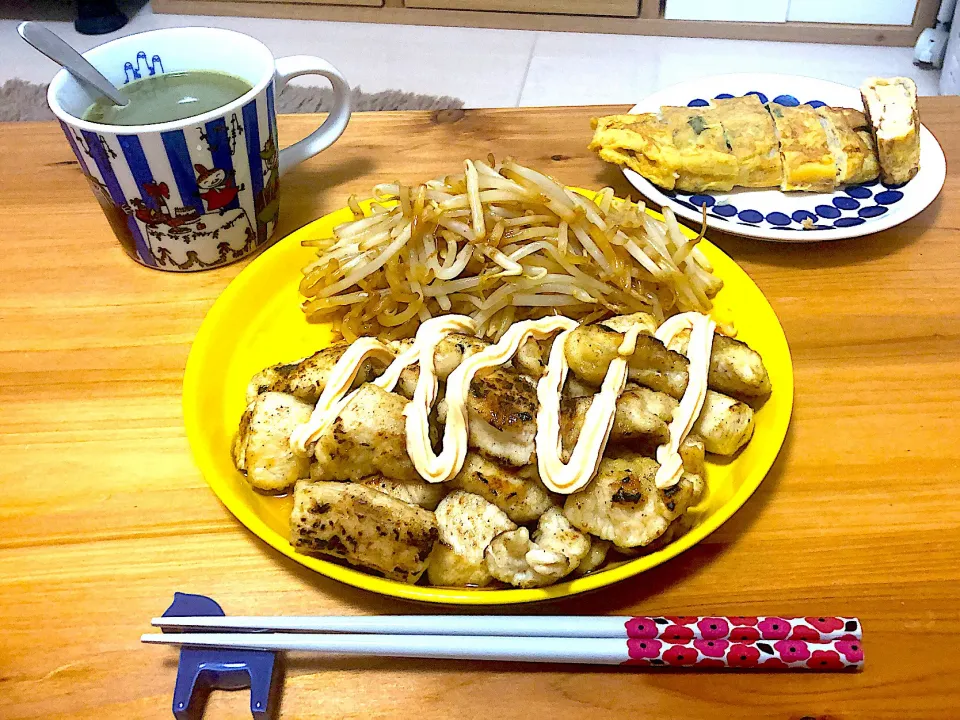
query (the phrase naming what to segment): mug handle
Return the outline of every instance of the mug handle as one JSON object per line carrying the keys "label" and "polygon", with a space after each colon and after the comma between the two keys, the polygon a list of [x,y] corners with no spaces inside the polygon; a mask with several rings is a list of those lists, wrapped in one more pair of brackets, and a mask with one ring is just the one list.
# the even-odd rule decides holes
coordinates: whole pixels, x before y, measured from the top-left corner
{"label": "mug handle", "polygon": [[345,79],[336,68],[324,60],[316,57],[299,55],[276,59],[276,85],[275,92],[277,96],[293,77],[309,74],[323,75],[331,82],[334,96],[334,106],[321,126],[305,138],[280,151],[279,156],[279,172],[281,176],[298,164],[314,156],[328,147],[340,137],[348,124],[352,109],[351,89]]}

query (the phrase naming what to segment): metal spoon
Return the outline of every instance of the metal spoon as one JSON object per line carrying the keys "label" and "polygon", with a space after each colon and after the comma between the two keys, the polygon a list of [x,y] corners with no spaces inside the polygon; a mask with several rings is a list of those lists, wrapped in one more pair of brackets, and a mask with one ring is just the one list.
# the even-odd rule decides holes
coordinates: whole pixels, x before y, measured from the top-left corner
{"label": "metal spoon", "polygon": [[130,102],[119,90],[86,59],[56,34],[37,22],[23,22],[18,27],[18,32],[22,38],[40,52],[67,70],[73,77],[86,86],[110,99],[116,105],[125,106]]}

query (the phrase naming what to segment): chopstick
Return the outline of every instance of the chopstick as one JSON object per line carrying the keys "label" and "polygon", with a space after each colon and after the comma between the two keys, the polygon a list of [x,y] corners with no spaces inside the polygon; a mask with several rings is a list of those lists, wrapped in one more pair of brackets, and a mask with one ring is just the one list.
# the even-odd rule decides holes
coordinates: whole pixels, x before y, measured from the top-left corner
{"label": "chopstick", "polygon": [[817,643],[797,640],[771,643],[733,643],[727,640],[697,640],[685,643],[670,643],[654,639],[530,637],[419,635],[247,633],[172,633],[168,634],[145,634],[140,638],[144,643],[273,651],[301,651],[325,654],[458,660],[567,663],[598,665],[633,665],[647,667],[685,667],[708,668],[843,670],[862,668],[863,658],[858,641],[839,640]]}
{"label": "chopstick", "polygon": [[483,660],[667,667],[841,670],[863,667],[862,628],[857,618],[727,617],[440,616],[412,616],[278,617],[234,616],[158,617],[151,624],[176,632],[142,635],[143,643],[204,647],[435,659]]}
{"label": "chopstick", "polygon": [[164,628],[191,630],[227,630],[332,633],[353,633],[389,635],[505,636],[509,637],[616,638],[667,639],[675,641],[702,639],[721,639],[753,642],[757,640],[776,641],[786,639],[803,627],[797,639],[825,641],[862,638],[862,629],[857,618],[833,617],[808,618],[794,617],[730,617],[530,616],[414,615],[410,616],[228,616],[162,617],[152,618],[151,625]]}

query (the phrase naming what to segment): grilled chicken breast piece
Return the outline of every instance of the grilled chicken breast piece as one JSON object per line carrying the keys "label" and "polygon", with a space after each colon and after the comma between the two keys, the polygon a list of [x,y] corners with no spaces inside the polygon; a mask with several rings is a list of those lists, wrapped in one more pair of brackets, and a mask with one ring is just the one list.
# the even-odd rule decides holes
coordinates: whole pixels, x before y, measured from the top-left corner
{"label": "grilled chicken breast piece", "polygon": [[599,321],[598,324],[608,329],[618,332],[625,333],[636,325],[640,325],[644,334],[653,335],[659,325],[653,315],[645,312],[637,312],[629,314],[615,316]]}
{"label": "grilled chicken breast piece", "polygon": [[[308,357],[294,363],[274,365],[253,376],[247,390],[248,402],[258,394],[268,391],[289,393],[306,402],[315,404],[326,385],[330,372],[352,343],[344,341],[332,344]],[[385,368],[382,362],[369,357],[362,363],[352,386],[354,388],[373,380],[381,374]]]}
{"label": "grilled chicken breast piece", "polygon": [[[636,348],[628,363],[628,379],[680,398],[687,383],[687,358],[666,348],[661,342],[651,335],[642,334],[637,337]],[[571,332],[567,337],[564,351],[570,370],[581,379],[597,388],[601,385],[610,363],[618,354],[618,350],[623,341],[624,334],[598,324],[582,325]]]}
{"label": "grilled chicken breast piece", "polygon": [[632,402],[658,417],[667,424],[671,422],[674,412],[679,405],[679,401],[666,393],[656,391],[644,386],[633,383],[628,383],[623,394],[628,396]]}
{"label": "grilled chicken breast piece", "polygon": [[433,513],[402,501],[364,485],[351,483],[302,481],[296,484],[291,522],[291,543],[298,551],[331,555],[345,560],[352,565],[379,571],[389,578],[410,583],[416,582],[426,569],[427,562],[438,536],[437,524]]}
{"label": "grilled chicken breast piece", "polygon": [[252,403],[260,394],[271,391],[284,392],[286,376],[296,368],[297,362],[286,364],[278,364],[266,368],[253,375],[247,386],[245,399],[248,404]]}
{"label": "grilled chicken breast piece", "polygon": [[702,410],[691,431],[702,439],[707,452],[723,456],[732,456],[751,439],[754,429],[754,411],[749,405],[726,395],[708,390]]}
{"label": "grilled chicken breast piece", "polygon": [[587,555],[583,558],[573,574],[577,576],[581,576],[593,571],[600,567],[605,561],[612,544],[608,541],[590,535],[590,549]]}
{"label": "grilled chicken breast piece", "polygon": [[399,395],[388,392],[376,385],[368,383],[361,386],[354,397],[327,430],[317,441],[314,452],[316,460],[310,471],[312,480],[356,481],[372,474],[380,474],[390,478],[405,481],[415,481],[421,478],[407,452],[405,421],[403,414],[407,401]]}
{"label": "grilled chicken breast piece", "polygon": [[598,388],[587,383],[578,378],[575,373],[569,373],[563,387],[562,392],[563,397],[568,399],[593,397],[597,393]]}
{"label": "grilled chicken breast piece", "polygon": [[429,483],[421,479],[417,480],[399,480],[386,477],[378,474],[369,476],[356,481],[357,483],[371,488],[409,504],[418,506],[431,511],[435,509],[444,496],[448,493],[450,488],[448,484],[440,483]]}
{"label": "grilled chicken breast piece", "polygon": [[491,345],[489,341],[469,335],[455,333],[445,336],[437,345],[434,357],[435,370],[438,378],[442,381],[446,381],[447,377],[468,357],[482,351]]}
{"label": "grilled chicken breast piece", "polygon": [[528,338],[523,344],[522,343],[512,361],[514,368],[519,372],[529,377],[535,382],[542,376],[546,369],[545,362],[548,355],[545,354],[539,342],[533,338]]}
{"label": "grilled chicken breast piece", "polygon": [[486,548],[485,557],[487,567],[493,577],[514,586],[523,588],[540,587],[555,583],[575,570],[590,551],[590,538],[574,528],[558,508],[551,508],[540,519],[532,539],[527,528],[523,527],[502,533],[494,538]]}
{"label": "grilled chicken breast piece", "polygon": [[678,450],[683,466],[685,472],[692,475],[699,476],[703,482],[706,476],[705,455],[706,450],[704,441],[699,435],[693,434],[689,434],[682,442]]}
{"label": "grilled chicken breast piece", "polygon": [[233,446],[233,456],[236,467],[245,474],[248,482],[256,489],[273,492],[284,490],[308,475],[309,459],[294,454],[288,443],[294,428],[308,420],[313,410],[312,406],[299,400],[291,395],[269,391],[255,397],[243,414]]}
{"label": "grilled chicken breast piece", "polygon": [[483,562],[469,561],[448,546],[438,542],[434,547],[429,558],[427,577],[429,585],[449,587],[484,587],[492,581],[492,577]]}
{"label": "grilled chicken breast piece", "polygon": [[466,403],[469,420],[469,446],[488,457],[513,466],[524,466],[532,462],[535,450],[536,418],[538,404],[535,385],[527,377],[506,366],[479,372],[471,383]]}
{"label": "grilled chicken breast piece", "polygon": [[629,548],[611,545],[611,551],[628,558],[636,558],[656,552],[664,548],[691,530],[694,525],[694,518],[689,512],[673,521],[662,535],[648,545]]}
{"label": "grilled chicken breast piece", "polygon": [[[770,378],[760,355],[745,343],[716,332],[713,343],[708,379],[708,385],[711,389],[739,398],[752,398],[763,397],[770,394],[771,388]],[[685,353],[689,343],[690,331],[683,331],[676,336],[669,348],[679,353]]]}
{"label": "grilled chicken breast piece", "polygon": [[[669,423],[647,408],[647,402],[638,389],[628,388],[620,396],[617,401],[616,413],[608,442],[609,446],[628,446],[654,447],[669,441]],[[560,425],[562,445],[562,460],[567,463],[579,436],[588,411],[593,401],[592,397],[564,398],[561,402]],[[676,405],[677,401],[661,393],[656,394],[665,396]],[[643,388],[648,393],[655,392]]]}
{"label": "grilled chicken breast piece", "polygon": [[[435,373],[439,382],[445,382],[448,376],[467,358],[489,347],[491,343],[483,339],[463,334],[454,333],[444,337],[436,346],[434,357]],[[407,398],[412,399],[419,376],[419,366],[415,364],[405,368],[402,372],[396,389],[397,393]],[[405,341],[398,349],[407,347]]]}
{"label": "grilled chicken breast piece", "polygon": [[441,501],[435,512],[440,542],[436,544],[431,555],[428,570],[428,578],[431,584],[449,586],[485,586],[492,580],[484,559],[484,553],[491,540],[500,533],[515,529],[515,525],[504,512],[478,495],[456,490]]}
{"label": "grilled chicken breast piece", "polygon": [[503,465],[474,452],[468,452],[462,469],[448,484],[453,488],[478,495],[503,510],[512,521],[519,524],[535,521],[555,504],[550,494],[536,475],[536,465],[531,465],[521,469]]}
{"label": "grilled chicken breast piece", "polygon": [[[770,394],[770,378],[759,354],[741,341],[715,333],[707,385],[712,389],[741,398],[761,397]],[[656,337],[640,334],[635,352],[628,361],[628,380],[680,399],[686,388],[689,362],[684,354],[689,343],[689,331],[679,333],[667,348]],[[565,348],[565,355],[571,371],[584,381],[596,386],[601,384],[611,361],[616,357],[624,335],[599,325],[586,325],[576,329],[568,336]]]}
{"label": "grilled chicken breast piece", "polygon": [[698,501],[703,491],[703,482],[701,477],[686,472],[675,486],[661,490],[656,487],[655,480],[658,464],[650,458],[633,454],[601,460],[596,478],[584,489],[568,496],[563,512],[574,527],[626,548],[648,545],[662,535],[672,522]]}
{"label": "grilled chicken breast piece", "polygon": [[[754,411],[748,404],[708,389],[700,415],[693,425],[691,432],[701,438],[707,452],[727,456],[732,455],[751,439],[754,428]],[[680,402],[668,395],[638,386],[627,388],[618,400],[617,418],[621,415],[621,407],[628,408],[632,416],[645,417],[649,413],[668,426]],[[619,444],[631,444],[638,451],[663,442],[652,436],[648,438],[641,433],[636,433]],[[619,439],[615,437],[617,420],[615,418],[615,428],[611,435],[611,443],[617,444]]]}

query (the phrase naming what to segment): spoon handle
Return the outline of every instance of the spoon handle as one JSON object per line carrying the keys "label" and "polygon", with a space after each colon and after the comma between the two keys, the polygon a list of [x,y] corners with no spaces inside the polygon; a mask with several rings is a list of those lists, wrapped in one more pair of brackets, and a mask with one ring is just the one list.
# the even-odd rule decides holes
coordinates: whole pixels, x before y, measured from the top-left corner
{"label": "spoon handle", "polygon": [[87,60],[61,38],[41,24],[34,22],[23,22],[18,27],[18,32],[23,39],[43,54],[66,69],[77,79],[91,86],[98,92],[110,99],[115,105],[126,106],[129,100]]}

